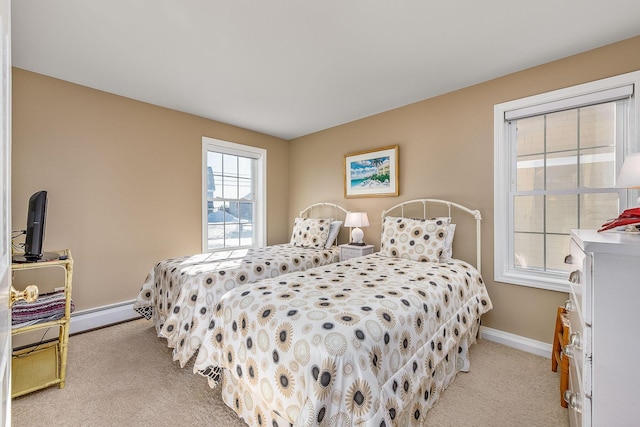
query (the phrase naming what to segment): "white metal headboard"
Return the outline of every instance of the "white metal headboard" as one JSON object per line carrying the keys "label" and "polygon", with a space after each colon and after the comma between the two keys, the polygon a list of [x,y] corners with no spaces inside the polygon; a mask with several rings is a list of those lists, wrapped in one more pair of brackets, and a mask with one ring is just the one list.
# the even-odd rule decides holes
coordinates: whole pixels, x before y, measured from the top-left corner
{"label": "white metal headboard", "polygon": [[386,210],[383,210],[381,215],[382,221],[392,211],[399,209],[403,218],[406,205],[422,204],[423,208],[423,217],[424,219],[428,218],[427,213],[427,204],[438,205],[445,205],[448,210],[448,216],[451,217],[451,212],[452,208],[460,210],[474,217],[476,221],[476,269],[481,273],[481,215],[479,210],[473,210],[459,204],[449,201],[437,199],[416,199],[400,203]]}
{"label": "white metal headboard", "polygon": [[[333,203],[325,202],[319,202],[311,205],[300,211],[299,217],[309,217],[315,213],[321,217],[334,217],[335,219],[344,221],[348,211],[341,206]],[[322,212],[319,215],[318,212]]]}

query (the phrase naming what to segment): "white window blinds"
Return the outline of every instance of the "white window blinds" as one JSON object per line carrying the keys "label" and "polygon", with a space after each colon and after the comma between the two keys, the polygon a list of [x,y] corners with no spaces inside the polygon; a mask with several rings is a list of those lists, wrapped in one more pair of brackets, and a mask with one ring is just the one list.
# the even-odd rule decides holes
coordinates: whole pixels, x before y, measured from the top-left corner
{"label": "white window blinds", "polygon": [[504,112],[506,121],[524,118],[533,116],[576,108],[628,98],[632,96],[634,92],[634,85],[631,84],[622,86],[580,95],[516,109]]}

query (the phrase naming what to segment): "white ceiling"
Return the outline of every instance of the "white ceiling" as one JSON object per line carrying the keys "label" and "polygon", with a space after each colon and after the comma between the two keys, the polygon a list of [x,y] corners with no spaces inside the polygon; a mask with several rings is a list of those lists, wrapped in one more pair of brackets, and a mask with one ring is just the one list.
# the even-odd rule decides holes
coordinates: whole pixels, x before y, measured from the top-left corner
{"label": "white ceiling", "polygon": [[13,0],[12,5],[12,62],[16,67],[142,101],[287,139],[312,133],[640,34],[640,1],[636,0],[398,0],[67,0]]}

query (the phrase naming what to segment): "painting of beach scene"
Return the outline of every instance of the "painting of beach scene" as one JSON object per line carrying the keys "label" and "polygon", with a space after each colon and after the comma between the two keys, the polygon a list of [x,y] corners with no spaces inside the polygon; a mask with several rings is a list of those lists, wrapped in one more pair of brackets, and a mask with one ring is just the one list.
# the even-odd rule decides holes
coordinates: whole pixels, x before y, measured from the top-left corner
{"label": "painting of beach scene", "polygon": [[344,173],[345,177],[345,197],[371,197],[396,196],[399,194],[398,183],[398,145],[378,149],[352,153],[345,155]]}

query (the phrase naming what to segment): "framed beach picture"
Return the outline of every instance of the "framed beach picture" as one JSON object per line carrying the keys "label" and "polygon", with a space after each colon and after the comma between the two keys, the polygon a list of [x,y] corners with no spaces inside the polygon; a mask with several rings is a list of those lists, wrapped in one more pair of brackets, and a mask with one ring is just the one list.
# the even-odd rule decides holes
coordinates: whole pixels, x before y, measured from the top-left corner
{"label": "framed beach picture", "polygon": [[399,196],[398,169],[398,145],[376,149],[346,154],[344,157],[344,188],[345,198],[366,197],[376,197]]}

